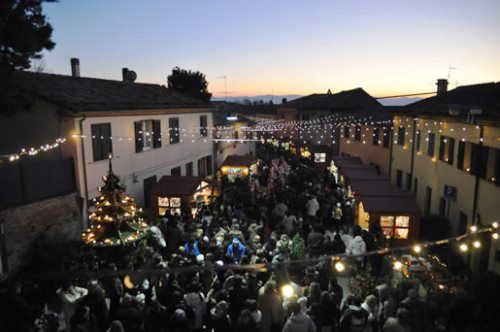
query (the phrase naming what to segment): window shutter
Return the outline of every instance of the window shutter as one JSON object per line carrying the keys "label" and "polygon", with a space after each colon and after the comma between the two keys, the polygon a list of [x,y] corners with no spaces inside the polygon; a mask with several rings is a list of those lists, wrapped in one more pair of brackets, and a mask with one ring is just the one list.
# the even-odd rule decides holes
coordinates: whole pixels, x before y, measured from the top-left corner
{"label": "window shutter", "polygon": [[108,123],[106,124],[102,124],[101,127],[101,134],[104,138],[102,144],[102,150],[103,156],[102,154],[103,159],[108,158],[109,154],[112,153],[112,149],[111,130],[111,125],[112,124]]}
{"label": "window shutter", "polygon": [[160,148],[162,144],[161,139],[161,124],[160,120],[154,120],[153,123],[153,148]]}
{"label": "window shutter", "polygon": [[459,141],[458,143],[458,147],[457,164],[457,168],[463,170],[464,166],[465,147],[465,142],[461,141]]}
{"label": "window shutter", "polygon": [[141,132],[142,130],[142,125],[140,121],[138,122],[134,122],[135,138],[135,152],[138,153],[143,151],[143,144],[142,137],[143,137]]}
{"label": "window shutter", "polygon": [[203,159],[199,159],[198,162],[198,176],[205,176],[203,166]]}
{"label": "window shutter", "polygon": [[451,166],[453,164],[454,154],[455,140],[452,138],[448,138],[449,141],[448,162]]}
{"label": "window shutter", "polygon": [[102,146],[100,136],[101,138],[101,126],[97,125],[91,125],[92,144],[93,152],[93,161],[97,161],[101,160],[102,152]]}

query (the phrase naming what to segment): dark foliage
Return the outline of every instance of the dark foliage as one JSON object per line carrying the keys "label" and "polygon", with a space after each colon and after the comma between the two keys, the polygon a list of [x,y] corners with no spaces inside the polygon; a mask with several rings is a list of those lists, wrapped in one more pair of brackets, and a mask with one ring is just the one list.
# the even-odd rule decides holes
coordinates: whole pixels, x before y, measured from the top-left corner
{"label": "dark foliage", "polygon": [[212,95],[212,94],[208,92],[208,83],[206,79],[205,75],[198,71],[194,72],[190,70],[182,69],[178,67],[174,67],[172,70],[172,74],[168,76],[167,80],[169,89],[175,90],[197,99],[204,101],[209,101]]}
{"label": "dark foliage", "polygon": [[19,110],[25,110],[29,109],[30,103],[21,100],[25,99],[16,83],[14,79],[14,71],[26,69],[30,67],[32,60],[42,58],[42,50],[50,50],[54,48],[55,44],[51,38],[53,29],[42,12],[42,2],[55,2],[55,0],[2,0],[0,3],[0,78],[0,108],[0,114],[13,113]]}

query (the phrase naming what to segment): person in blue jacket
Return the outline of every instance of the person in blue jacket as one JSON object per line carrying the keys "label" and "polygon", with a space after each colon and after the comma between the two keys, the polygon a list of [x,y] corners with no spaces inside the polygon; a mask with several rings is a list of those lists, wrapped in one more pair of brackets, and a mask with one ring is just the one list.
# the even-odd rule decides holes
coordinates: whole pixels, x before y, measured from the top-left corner
{"label": "person in blue jacket", "polygon": [[201,254],[200,253],[198,246],[198,241],[196,241],[194,237],[190,237],[188,241],[186,242],[184,246],[186,255],[188,258],[190,255],[194,255],[196,257]]}
{"label": "person in blue jacket", "polygon": [[238,237],[234,237],[232,243],[228,246],[227,251],[227,256],[231,258],[234,262],[239,264],[246,251],[246,247],[240,243]]}

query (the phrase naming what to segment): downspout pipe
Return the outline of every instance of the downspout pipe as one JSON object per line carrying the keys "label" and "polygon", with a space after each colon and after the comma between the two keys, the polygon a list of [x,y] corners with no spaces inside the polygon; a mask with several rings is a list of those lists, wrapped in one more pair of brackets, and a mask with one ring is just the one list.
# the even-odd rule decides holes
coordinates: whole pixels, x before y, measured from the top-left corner
{"label": "downspout pipe", "polygon": [[[475,180],[475,184],[474,189],[472,218],[473,224],[477,224],[481,220],[477,220],[477,214],[478,194],[480,178],[479,173],[476,169]],[[483,126],[480,126],[479,143],[479,147],[480,147],[479,151],[483,152],[483,138],[484,130]],[[481,163],[483,162],[483,158],[479,159]],[[483,156],[479,156],[477,157],[482,157]],[[478,166],[482,166],[482,164],[481,165]]]}
{"label": "downspout pipe", "polygon": [[[82,162],[83,177],[84,187],[84,200],[83,208],[85,209],[87,208],[88,200],[89,200],[88,193],[88,184],[86,166],[85,150],[84,145],[84,139],[80,138],[80,144],[82,156],[81,160]],[[83,135],[83,122],[85,121],[86,117],[84,114],[83,116],[79,121],[79,127],[80,135]],[[86,223],[85,222],[82,217],[82,230],[86,227]],[[84,214],[82,210],[82,216],[83,217]]]}
{"label": "downspout pipe", "polygon": [[[415,153],[415,149],[416,141],[415,143],[416,137],[416,126],[417,122],[416,118],[413,118],[412,138],[411,158],[410,172],[411,180],[411,181],[415,181],[413,180],[414,176],[414,165]],[[412,184],[411,182],[409,187],[414,189]]]}

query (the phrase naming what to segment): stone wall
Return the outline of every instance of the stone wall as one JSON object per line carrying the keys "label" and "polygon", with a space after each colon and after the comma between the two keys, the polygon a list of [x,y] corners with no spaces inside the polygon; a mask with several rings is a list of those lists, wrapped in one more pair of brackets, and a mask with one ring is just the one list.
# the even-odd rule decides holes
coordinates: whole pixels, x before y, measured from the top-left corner
{"label": "stone wall", "polygon": [[62,239],[72,239],[79,238],[81,231],[81,215],[77,194],[73,193],[68,195],[59,196],[33,203],[0,211],[0,219],[4,220],[4,224],[7,258],[9,273],[17,270],[22,263],[22,259],[32,243],[39,238],[44,237]]}

